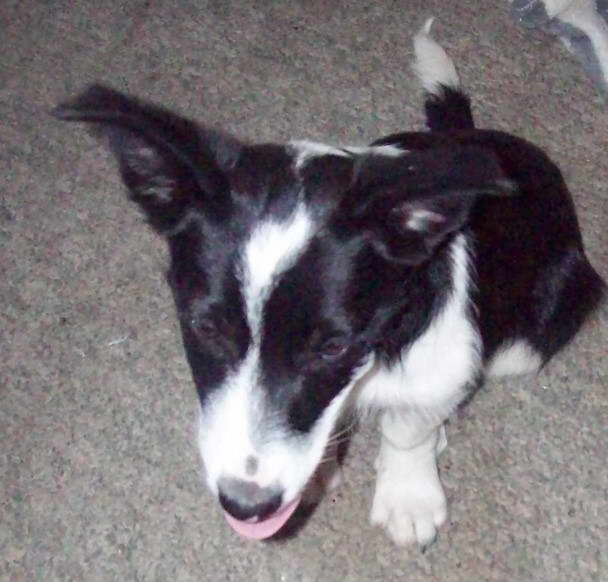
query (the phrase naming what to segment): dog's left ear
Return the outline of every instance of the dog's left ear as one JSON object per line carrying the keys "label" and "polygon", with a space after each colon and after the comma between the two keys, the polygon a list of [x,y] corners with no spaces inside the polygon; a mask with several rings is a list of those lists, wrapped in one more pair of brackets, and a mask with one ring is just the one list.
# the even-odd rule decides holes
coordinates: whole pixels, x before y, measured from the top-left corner
{"label": "dog's left ear", "polygon": [[359,199],[360,203],[354,213],[357,228],[364,232],[375,250],[386,259],[400,264],[415,265],[425,261],[448,235],[462,228],[466,222],[472,207],[479,195],[509,196],[517,193],[517,185],[507,178],[496,155],[492,151],[476,146],[457,146],[436,148],[408,153],[397,157],[377,156],[364,161],[360,168],[354,197]]}
{"label": "dog's left ear", "polygon": [[109,145],[119,164],[121,175],[131,198],[144,212],[150,224],[162,234],[169,235],[176,230],[191,209],[205,208],[205,216],[222,220],[229,216],[231,201],[226,173],[237,161],[242,145],[235,139],[202,127],[181,116],[103,86],[91,86],[79,96],[55,109],[52,113],[61,120],[86,122],[94,126],[101,135],[109,137]]}

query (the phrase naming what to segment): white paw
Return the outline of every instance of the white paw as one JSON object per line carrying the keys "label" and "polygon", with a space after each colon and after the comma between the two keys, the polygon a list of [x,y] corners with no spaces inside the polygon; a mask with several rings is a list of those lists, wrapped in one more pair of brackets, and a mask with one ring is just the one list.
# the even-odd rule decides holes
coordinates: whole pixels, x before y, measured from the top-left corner
{"label": "white paw", "polygon": [[435,468],[417,468],[413,470],[393,465],[383,468],[381,461],[370,518],[372,524],[384,527],[391,538],[399,545],[417,543],[424,548],[433,543],[437,535],[437,529],[447,520],[447,502]]}

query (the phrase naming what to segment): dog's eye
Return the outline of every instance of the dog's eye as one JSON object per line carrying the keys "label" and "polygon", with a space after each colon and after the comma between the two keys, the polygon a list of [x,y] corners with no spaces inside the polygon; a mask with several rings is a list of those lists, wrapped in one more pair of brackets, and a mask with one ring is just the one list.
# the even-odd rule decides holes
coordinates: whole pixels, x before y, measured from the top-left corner
{"label": "dog's eye", "polygon": [[344,355],[349,349],[350,345],[345,338],[331,338],[322,344],[319,351],[321,358],[328,361],[334,360]]}

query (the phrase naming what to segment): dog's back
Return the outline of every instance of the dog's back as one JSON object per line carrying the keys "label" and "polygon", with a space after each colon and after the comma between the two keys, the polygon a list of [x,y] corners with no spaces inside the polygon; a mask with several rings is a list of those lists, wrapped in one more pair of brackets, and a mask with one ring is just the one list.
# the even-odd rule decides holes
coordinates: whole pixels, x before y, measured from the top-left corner
{"label": "dog's back", "polygon": [[518,195],[504,198],[479,197],[471,211],[468,224],[468,233],[475,271],[475,287],[472,297],[483,342],[483,356],[488,365],[488,373],[498,375],[530,371],[547,362],[578,330],[587,317],[604,297],[606,286],[586,257],[572,198],[559,169],[540,148],[522,139],[503,132],[475,129],[470,99],[460,87],[458,76],[449,57],[429,35],[430,21],[417,36],[415,42],[417,57],[416,68],[426,92],[425,106],[426,118],[430,133],[392,135],[375,143],[417,150],[451,144],[455,147],[476,146],[495,154],[506,177],[517,185]]}

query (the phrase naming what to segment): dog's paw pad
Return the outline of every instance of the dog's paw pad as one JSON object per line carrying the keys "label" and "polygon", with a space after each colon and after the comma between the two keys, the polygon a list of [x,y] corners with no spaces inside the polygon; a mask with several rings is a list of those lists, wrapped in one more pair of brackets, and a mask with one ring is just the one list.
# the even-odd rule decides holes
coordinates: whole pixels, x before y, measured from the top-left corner
{"label": "dog's paw pad", "polygon": [[380,475],[370,515],[370,520],[373,525],[382,526],[398,546],[417,543],[424,549],[433,543],[436,538],[438,528],[447,520],[447,505],[445,495],[438,479],[427,480],[423,481],[410,479],[404,480],[390,480]]}

